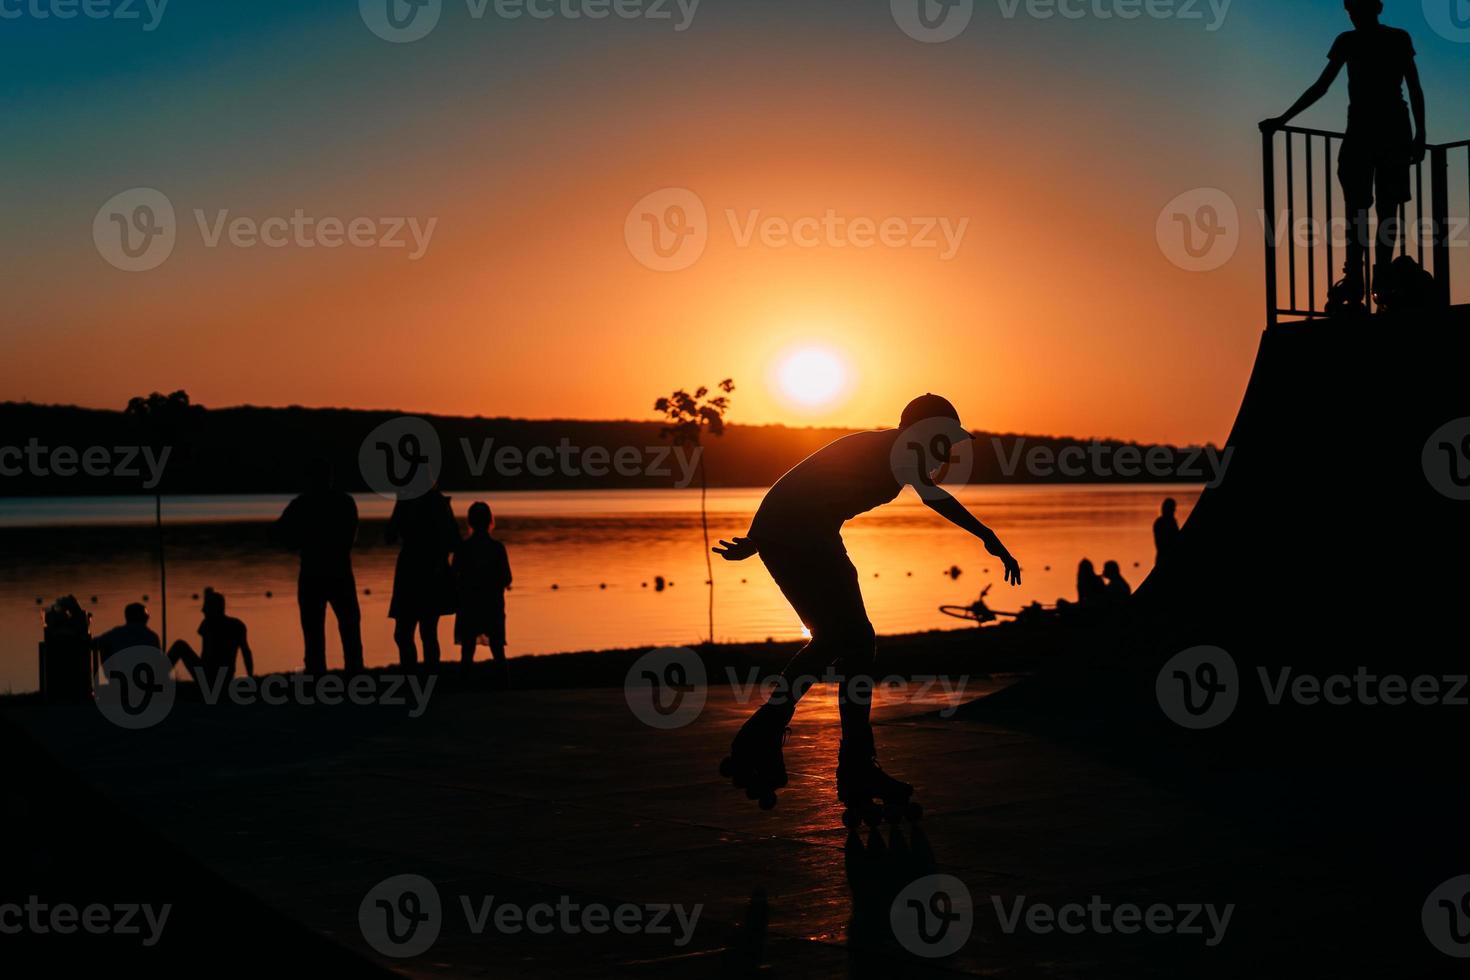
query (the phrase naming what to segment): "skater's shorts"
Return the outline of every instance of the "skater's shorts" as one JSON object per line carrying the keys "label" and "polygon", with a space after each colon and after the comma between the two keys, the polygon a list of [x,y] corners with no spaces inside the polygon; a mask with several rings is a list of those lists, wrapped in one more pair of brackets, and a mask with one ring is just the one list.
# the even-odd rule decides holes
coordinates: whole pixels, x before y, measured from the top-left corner
{"label": "skater's shorts", "polygon": [[1339,154],[1338,173],[1347,206],[1351,209],[1369,208],[1376,200],[1380,211],[1410,200],[1410,173],[1413,138],[1407,107],[1401,104],[1378,112],[1350,114],[1347,132]]}
{"label": "skater's shorts", "polygon": [[871,655],[872,627],[867,615],[859,584],[858,572],[848,556],[840,537],[823,538],[806,541],[788,541],[777,544],[758,543],[760,556],[781,591],[813,636],[854,641],[868,646],[867,654]]}

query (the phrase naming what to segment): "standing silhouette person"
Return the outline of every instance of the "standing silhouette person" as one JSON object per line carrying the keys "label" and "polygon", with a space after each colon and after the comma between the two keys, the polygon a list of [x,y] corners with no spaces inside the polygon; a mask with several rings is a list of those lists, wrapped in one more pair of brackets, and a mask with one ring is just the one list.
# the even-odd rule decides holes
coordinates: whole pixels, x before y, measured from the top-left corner
{"label": "standing silhouette person", "polygon": [[479,638],[485,636],[496,664],[497,680],[503,687],[507,682],[505,611],[505,592],[512,586],[512,574],[504,544],[490,534],[495,525],[490,507],[485,502],[475,502],[468,508],[467,521],[471,533],[455,551],[453,564],[458,596],[458,609],[455,622],[455,637],[460,646],[463,664],[467,667],[472,663]]}
{"label": "standing silhouette person", "polygon": [[325,613],[329,605],[337,621],[345,671],[356,672],[363,670],[363,648],[361,636],[361,616],[351,558],[358,527],[358,510],[351,495],[334,487],[331,465],[320,458],[308,466],[306,491],[291,501],[276,523],[277,534],[300,555],[297,596],[305,653],[305,672],[313,675],[326,673]]}
{"label": "standing silhouette person", "polygon": [[1156,551],[1155,567],[1161,567],[1172,557],[1177,545],[1180,529],[1176,516],[1177,503],[1174,498],[1166,498],[1162,504],[1160,515],[1154,522],[1152,530]]}
{"label": "standing silhouette person", "polygon": [[201,638],[201,650],[197,654],[189,643],[181,639],[172,644],[167,655],[171,665],[182,662],[200,686],[210,683],[216,684],[234,678],[237,657],[242,660],[247,676],[254,676],[253,656],[248,641],[246,625],[240,619],[226,615],[226,597],[212,589],[205,588],[202,606],[203,618],[197,630]]}
{"label": "standing silhouette person", "polygon": [[386,539],[389,544],[402,543],[395,567],[392,596],[388,614],[395,622],[394,637],[401,665],[407,667],[417,663],[416,632],[423,645],[423,663],[435,668],[440,660],[438,625],[440,617],[455,610],[458,598],[449,559],[461,543],[458,525],[453,514],[450,499],[435,486],[421,496],[399,499],[395,504],[387,526]]}
{"label": "standing silhouette person", "polygon": [[[1348,69],[1349,103],[1347,130],[1339,155],[1338,173],[1351,226],[1347,247],[1344,280],[1332,289],[1329,305],[1340,302],[1353,309],[1364,301],[1364,275],[1369,239],[1369,209],[1376,201],[1378,232],[1373,280],[1385,282],[1399,238],[1398,208],[1410,199],[1410,167],[1423,161],[1426,150],[1425,100],[1415,60],[1415,48],[1408,32],[1381,24],[1382,0],[1345,0],[1344,6],[1355,28],[1338,36],[1328,55],[1328,65],[1319,78],[1283,115],[1261,122],[1263,132],[1279,129],[1326,94],[1344,66]],[[1413,114],[1413,128],[1402,93],[1406,83]]]}
{"label": "standing silhouette person", "polygon": [[733,562],[758,554],[812,637],[785,668],[779,686],[736,734],[721,772],[767,809],[775,805],[775,791],[788,782],[781,745],[797,702],[815,681],[815,673],[833,665],[841,674],[838,697],[841,734],[837,773],[837,796],[850,810],[876,801],[902,806],[912,793],[912,787],[884,773],[878,765],[870,714],[871,670],[875,657],[875,633],[866,613],[857,571],[849,558],[841,536],[842,524],[859,514],[894,500],[905,486],[913,486],[927,506],[981,540],[989,552],[1002,560],[1006,581],[1020,584],[1020,566],[991,531],[933,480],[958,442],[971,439],[949,401],[930,393],[913,400],[902,412],[899,429],[858,432],[834,441],[797,464],[769,488],[745,536],[722,542],[712,551]]}

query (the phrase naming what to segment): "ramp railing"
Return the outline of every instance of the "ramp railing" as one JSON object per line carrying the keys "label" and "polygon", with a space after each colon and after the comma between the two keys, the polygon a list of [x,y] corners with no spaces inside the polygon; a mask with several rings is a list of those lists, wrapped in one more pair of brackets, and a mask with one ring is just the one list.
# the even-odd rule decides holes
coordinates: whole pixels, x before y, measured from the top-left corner
{"label": "ramp railing", "polygon": [[[1345,133],[1288,126],[1262,133],[1267,322],[1274,326],[1281,318],[1310,319],[1326,316],[1326,291],[1341,274],[1352,224],[1335,173]],[[1467,218],[1470,213],[1470,139],[1428,146],[1425,160],[1411,167],[1411,199],[1399,209],[1399,254],[1411,256],[1434,276],[1442,301],[1449,304],[1457,298],[1452,285],[1453,246],[1467,246]],[[1372,278],[1374,247],[1365,249],[1363,277],[1369,311],[1374,311]],[[1377,241],[1376,218],[1370,214],[1370,241]],[[1470,269],[1465,269],[1457,281],[1470,283]],[[1459,181],[1451,182],[1452,168]]]}

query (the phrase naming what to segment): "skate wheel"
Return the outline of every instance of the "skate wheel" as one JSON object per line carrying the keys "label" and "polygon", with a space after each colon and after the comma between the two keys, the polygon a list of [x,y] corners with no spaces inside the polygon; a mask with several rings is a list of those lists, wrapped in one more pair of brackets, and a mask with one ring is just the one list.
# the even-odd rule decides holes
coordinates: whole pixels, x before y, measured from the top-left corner
{"label": "skate wheel", "polygon": [[762,795],[755,787],[747,787],[745,791],[747,799],[754,800],[761,799]]}
{"label": "skate wheel", "polygon": [[726,757],[719,763],[719,772],[722,777],[727,778],[731,778],[734,771],[733,759]]}
{"label": "skate wheel", "polygon": [[777,804],[777,796],[773,793],[767,793],[759,798],[758,804],[761,810],[766,811],[772,810]]}

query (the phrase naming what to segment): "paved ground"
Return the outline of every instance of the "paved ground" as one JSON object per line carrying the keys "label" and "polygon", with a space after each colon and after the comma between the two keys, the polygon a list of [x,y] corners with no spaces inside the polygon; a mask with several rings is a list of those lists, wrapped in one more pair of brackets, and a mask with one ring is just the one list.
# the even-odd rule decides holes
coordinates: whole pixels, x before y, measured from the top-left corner
{"label": "paved ground", "polygon": [[[651,729],[632,716],[620,690],[442,693],[418,720],[399,709],[220,707],[180,704],[163,724],[143,732],[121,732],[91,707],[15,709],[8,714],[95,785],[159,831],[176,847],[305,925],[404,974],[421,977],[668,975],[888,976],[963,973],[1000,977],[1227,976],[1261,973],[1321,922],[1304,897],[1331,894],[1336,883],[1315,881],[1310,863],[1291,864],[1230,820],[1080,753],[1031,736],[936,716],[934,698],[880,707],[879,747],[885,767],[917,784],[927,813],[917,827],[848,837],[832,790],[838,727],[831,693],[818,688],[802,705],[786,752],[793,779],[775,812],[763,812],[718,777],[716,766],[747,707],[721,686],[696,722],[673,732]],[[687,944],[670,935],[473,933],[460,897],[475,910],[488,895],[498,903],[675,904],[703,910]],[[1203,935],[1005,932],[991,896],[1009,911],[1016,900],[1058,906],[1071,902],[1236,906],[1223,943],[1206,946],[1211,928],[1202,914]],[[932,962],[912,955],[893,940],[887,919],[895,894],[910,882],[933,872],[963,880],[976,906],[974,932],[958,954]],[[406,873],[431,879],[443,903],[442,932],[431,948],[413,959],[391,960],[370,949],[359,926],[359,906],[377,882]]]}

